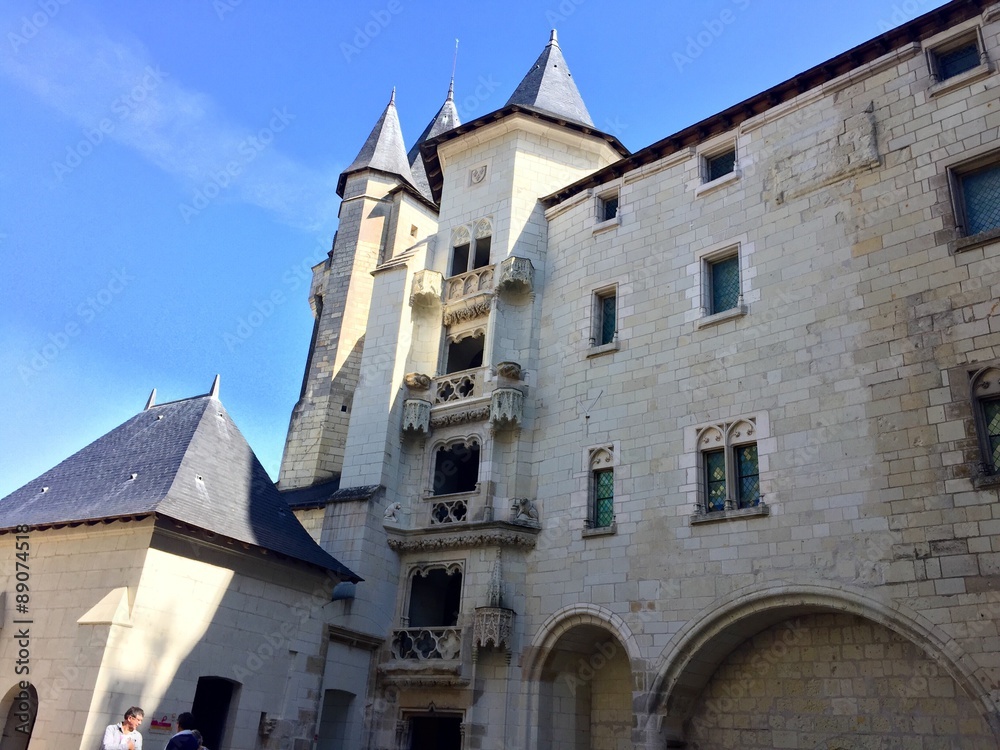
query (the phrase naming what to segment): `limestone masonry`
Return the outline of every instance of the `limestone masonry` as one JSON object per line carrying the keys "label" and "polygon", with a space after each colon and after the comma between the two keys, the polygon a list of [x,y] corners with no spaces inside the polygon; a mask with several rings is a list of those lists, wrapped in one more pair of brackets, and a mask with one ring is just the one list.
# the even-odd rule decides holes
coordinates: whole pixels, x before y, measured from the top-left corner
{"label": "limestone masonry", "polygon": [[[80,526],[91,517],[41,519],[29,531],[49,574],[66,583],[88,548],[112,549],[58,606],[57,643],[37,685],[39,748],[93,747],[97,718],[135,694],[171,713],[189,709],[203,680],[219,680],[228,719],[219,748],[422,750],[740,748],[993,749],[1000,735],[1000,3],[956,0],[634,154],[595,127],[554,34],[502,109],[460,124],[452,92],[408,152],[393,96],[338,184],[341,221],[328,258],[315,265],[309,300],[316,322],[300,401],[293,408],[277,489],[311,540],[229,543],[225,531],[155,509],[127,524]],[[204,606],[180,643],[148,618],[189,585]],[[102,646],[78,666],[89,682],[57,699],[40,688],[95,638]],[[164,674],[133,675],[114,649],[117,639],[163,657]],[[59,735],[52,714],[69,709],[88,733]],[[18,642],[4,629],[0,657],[13,664]],[[80,617],[114,591],[92,625]],[[0,505],[0,527],[24,524]],[[6,571],[14,571],[14,543],[4,546]],[[0,711],[16,711],[13,682]]]}

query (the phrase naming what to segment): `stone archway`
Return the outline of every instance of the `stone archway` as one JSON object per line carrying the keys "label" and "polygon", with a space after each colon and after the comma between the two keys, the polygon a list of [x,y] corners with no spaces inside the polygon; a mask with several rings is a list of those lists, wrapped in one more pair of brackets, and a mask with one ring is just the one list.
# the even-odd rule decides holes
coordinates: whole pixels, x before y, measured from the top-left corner
{"label": "stone archway", "polygon": [[897,610],[866,599],[858,593],[815,586],[737,592],[698,621],[688,625],[667,649],[649,703],[658,741],[668,740],[668,746],[765,748],[784,747],[806,750],[868,750],[890,740],[921,747],[924,739],[950,746],[994,748],[998,735],[989,694],[975,676],[974,663],[951,641],[943,641],[918,613]]}
{"label": "stone archway", "polygon": [[538,631],[524,658],[524,674],[527,681],[529,701],[529,719],[526,746],[559,750],[632,750],[636,721],[633,707],[638,648],[634,638],[621,618],[597,606],[587,604],[568,607],[550,616]]}
{"label": "stone archway", "polygon": [[632,746],[632,680],[630,663],[624,647],[614,634],[601,627],[583,624],[573,627],[563,633],[548,654],[542,666],[538,687],[538,733],[537,746],[559,750],[630,750]]}

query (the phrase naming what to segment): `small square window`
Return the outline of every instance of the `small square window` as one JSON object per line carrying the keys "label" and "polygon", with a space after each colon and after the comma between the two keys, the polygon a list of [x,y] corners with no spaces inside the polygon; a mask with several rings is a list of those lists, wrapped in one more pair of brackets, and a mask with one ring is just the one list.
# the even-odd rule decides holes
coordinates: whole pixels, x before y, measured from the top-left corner
{"label": "small square window", "polygon": [[708,286],[708,314],[715,314],[736,308],[739,304],[740,286],[739,259],[738,255],[734,255],[707,263]]}
{"label": "small square window", "polygon": [[705,182],[711,182],[735,171],[736,157],[736,152],[735,147],[721,153],[711,156],[705,157]]}
{"label": "small square window", "polygon": [[591,340],[592,346],[601,346],[613,343],[616,339],[617,329],[617,300],[616,289],[610,289],[595,293],[594,308],[594,328]]}
{"label": "small square window", "polygon": [[617,218],[619,206],[619,194],[616,192],[598,198],[598,214],[597,218],[598,222],[610,221]]}

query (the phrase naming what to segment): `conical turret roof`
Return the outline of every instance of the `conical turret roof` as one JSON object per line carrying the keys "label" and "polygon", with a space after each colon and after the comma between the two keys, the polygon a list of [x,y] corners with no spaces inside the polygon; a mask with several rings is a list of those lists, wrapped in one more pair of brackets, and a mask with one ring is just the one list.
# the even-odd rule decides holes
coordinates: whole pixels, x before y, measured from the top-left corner
{"label": "conical turret roof", "polygon": [[414,181],[410,168],[395,103],[395,88],[393,91],[390,100],[355,159],[341,174],[338,181],[337,192],[342,198],[347,176],[353,173],[369,169],[380,171],[398,176],[412,186]]}
{"label": "conical turret roof", "polygon": [[407,155],[414,185],[427,199],[434,201],[420,150],[421,144],[428,140],[461,124],[454,101],[454,79],[452,79],[445,102],[420,135]]}
{"label": "conical turret roof", "polygon": [[559,47],[556,30],[552,30],[549,42],[535,63],[507,101],[507,106],[515,104],[533,108],[590,126],[594,124],[578,90]]}

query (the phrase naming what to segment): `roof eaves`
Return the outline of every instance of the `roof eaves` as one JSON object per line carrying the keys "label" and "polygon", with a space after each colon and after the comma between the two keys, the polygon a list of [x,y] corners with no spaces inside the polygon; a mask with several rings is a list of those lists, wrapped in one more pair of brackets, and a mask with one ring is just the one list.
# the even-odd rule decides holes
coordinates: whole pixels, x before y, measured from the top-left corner
{"label": "roof eaves", "polygon": [[439,145],[516,114],[520,114],[548,122],[563,128],[602,140],[624,157],[631,155],[630,151],[614,136],[585,123],[566,118],[529,106],[518,104],[510,104],[500,109],[458,126],[424,142],[419,146],[424,157],[428,179],[435,201],[440,201],[443,177],[437,150]]}
{"label": "roof eaves", "polygon": [[701,121],[643,148],[627,158],[612,164],[542,198],[542,206],[549,208],[571,197],[581,190],[599,186],[622,173],[656,161],[681,149],[732,129],[747,120],[908,44],[920,41],[950,26],[975,16],[988,4],[988,0],[954,0],[952,2],[872,39]]}

